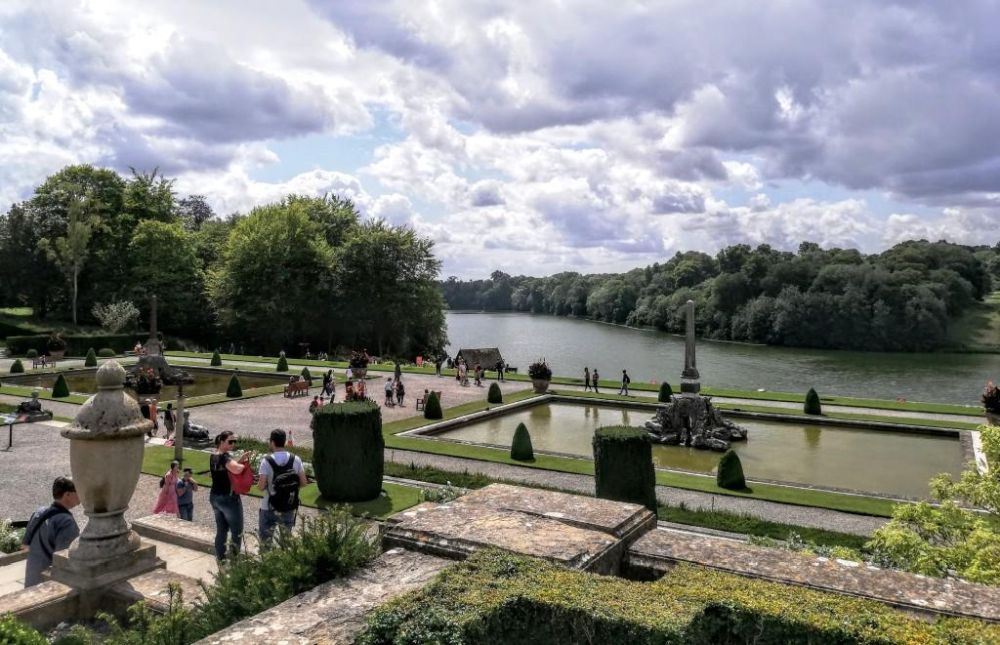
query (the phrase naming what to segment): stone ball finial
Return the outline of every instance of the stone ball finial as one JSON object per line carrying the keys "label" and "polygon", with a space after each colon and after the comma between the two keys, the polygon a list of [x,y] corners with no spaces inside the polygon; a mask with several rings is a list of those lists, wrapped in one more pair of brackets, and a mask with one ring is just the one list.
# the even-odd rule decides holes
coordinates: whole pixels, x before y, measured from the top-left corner
{"label": "stone ball finial", "polygon": [[123,367],[115,360],[109,360],[102,365],[98,370],[95,377],[98,390],[106,390],[123,389],[125,380],[126,373]]}

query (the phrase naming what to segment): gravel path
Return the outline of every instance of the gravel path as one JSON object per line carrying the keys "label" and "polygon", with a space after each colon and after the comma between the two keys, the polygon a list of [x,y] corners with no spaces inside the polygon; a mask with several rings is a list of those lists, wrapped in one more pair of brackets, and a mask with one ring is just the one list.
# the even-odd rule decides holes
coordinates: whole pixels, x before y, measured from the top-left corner
{"label": "gravel path", "polygon": [[[664,504],[674,506],[682,504],[691,509],[718,510],[751,515],[765,520],[825,529],[866,536],[886,523],[886,519],[812,507],[796,506],[761,500],[657,486],[657,499]],[[396,463],[429,466],[448,471],[478,473],[489,477],[576,491],[592,494],[594,487],[593,476],[559,472],[453,457],[388,449],[385,458]]]}

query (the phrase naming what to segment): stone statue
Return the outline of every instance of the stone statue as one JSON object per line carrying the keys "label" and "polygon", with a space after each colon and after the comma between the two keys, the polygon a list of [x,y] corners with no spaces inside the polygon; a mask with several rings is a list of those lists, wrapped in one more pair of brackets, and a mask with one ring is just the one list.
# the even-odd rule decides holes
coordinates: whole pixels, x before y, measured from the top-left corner
{"label": "stone statue", "polygon": [[195,381],[186,371],[170,366],[162,352],[162,345],[158,337],[157,324],[157,296],[151,295],[150,322],[150,334],[145,346],[146,354],[139,357],[137,364],[128,369],[126,377],[126,386],[140,394],[154,394],[158,393],[162,385],[170,385],[189,384]]}
{"label": "stone statue", "polygon": [[30,422],[48,420],[52,419],[52,412],[43,410],[38,391],[32,391],[31,399],[20,402],[15,410],[15,414],[21,422]]}
{"label": "stone statue", "polygon": [[162,355],[162,347],[158,336],[157,325],[157,297],[154,293],[151,297],[150,310],[150,335],[144,347],[147,355],[152,356]]}
{"label": "stone statue", "polygon": [[681,392],[698,393],[700,389],[700,375],[696,365],[695,342],[695,310],[693,300],[688,300],[684,307],[686,322],[685,351],[685,362],[681,377]]}

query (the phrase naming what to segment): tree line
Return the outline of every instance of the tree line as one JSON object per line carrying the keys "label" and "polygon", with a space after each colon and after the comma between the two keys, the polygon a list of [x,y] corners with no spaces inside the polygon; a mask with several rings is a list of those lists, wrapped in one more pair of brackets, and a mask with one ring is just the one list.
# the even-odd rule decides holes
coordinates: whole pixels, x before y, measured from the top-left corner
{"label": "tree line", "polygon": [[12,205],[0,220],[0,304],[31,307],[38,318],[84,325],[95,322],[94,306],[132,300],[146,317],[150,294],[158,295],[158,327],[169,334],[208,345],[241,344],[249,351],[300,353],[308,342],[312,352],[362,346],[379,355],[435,354],[446,345],[443,299],[438,284],[440,264],[433,254],[433,242],[408,228],[361,218],[352,201],[334,196],[316,198],[293,195],[247,212],[217,217],[202,195],[177,196],[173,181],[155,171],[124,177],[111,170],[74,164],[48,177],[26,201]]}
{"label": "tree line", "polygon": [[546,277],[512,276],[497,270],[488,279],[463,281],[453,276],[441,283],[445,300],[451,309],[529,312],[580,317],[683,334],[684,322],[681,306],[689,299],[697,303],[696,326],[699,335],[707,338],[791,346],[879,351],[920,351],[942,347],[947,341],[949,324],[1000,283],[1000,245],[976,247],[924,240],[903,242],[879,254],[865,255],[854,249],[824,249],[812,242],[803,242],[796,253],[777,250],[765,244],[753,248],[745,244],[729,245],[714,256],[695,251],[679,253],[665,262],[617,274],[585,274],[566,272]]}

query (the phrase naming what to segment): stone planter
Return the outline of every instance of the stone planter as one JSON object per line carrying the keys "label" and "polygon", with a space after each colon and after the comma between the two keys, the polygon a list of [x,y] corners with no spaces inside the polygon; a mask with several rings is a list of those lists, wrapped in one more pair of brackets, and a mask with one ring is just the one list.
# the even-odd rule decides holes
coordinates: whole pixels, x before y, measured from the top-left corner
{"label": "stone planter", "polygon": [[352,376],[356,379],[364,379],[367,373],[368,367],[362,367],[360,368],[356,367],[351,367]]}
{"label": "stone planter", "polygon": [[53,350],[48,350],[49,357],[53,360],[63,360],[65,354],[65,350]]}
{"label": "stone planter", "polygon": [[532,380],[534,392],[539,394],[543,394],[547,392],[550,383],[549,379],[533,379]]}
{"label": "stone planter", "polygon": [[986,411],[985,413],[988,425],[1000,426],[1000,412],[994,412]]}

